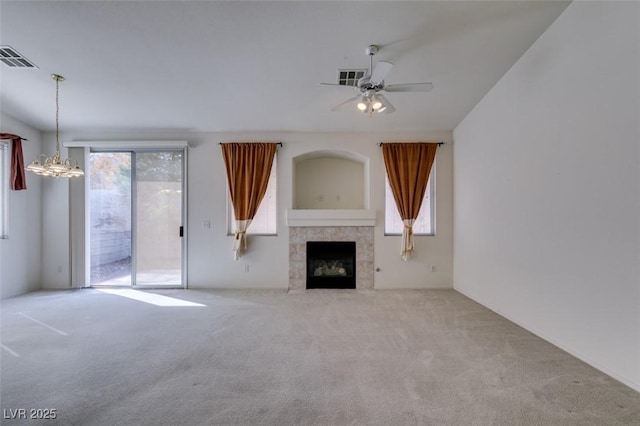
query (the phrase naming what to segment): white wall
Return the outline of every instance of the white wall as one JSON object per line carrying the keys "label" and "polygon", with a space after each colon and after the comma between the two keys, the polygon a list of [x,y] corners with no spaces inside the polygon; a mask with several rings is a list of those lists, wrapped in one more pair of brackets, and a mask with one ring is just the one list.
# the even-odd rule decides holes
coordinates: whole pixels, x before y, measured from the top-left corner
{"label": "white wall", "polygon": [[[8,226],[9,238],[0,240],[0,298],[4,298],[35,290],[40,288],[41,256],[40,236],[41,232],[41,178],[33,174],[26,172],[27,190],[19,191],[9,191],[9,222]],[[25,165],[30,164],[41,151],[41,137],[40,132],[2,113],[0,117],[0,128],[2,132],[16,134],[29,140],[22,143]]]}
{"label": "white wall", "polygon": [[[69,184],[69,179],[40,178],[42,190],[42,205],[44,210],[42,217],[42,239],[41,243],[42,257],[42,289],[66,289],[71,288],[70,266],[69,223]],[[43,133],[42,151],[50,155],[55,152],[55,133]],[[61,157],[68,158],[68,150],[61,147]]]}
{"label": "white wall", "polygon": [[454,131],[454,206],[454,288],[640,391],[640,127],[639,4],[634,2],[573,2]]}
{"label": "white wall", "polygon": [[[452,161],[451,132],[393,134],[365,133],[173,133],[160,132],[132,133],[66,132],[60,136],[63,141],[80,140],[186,140],[190,141],[188,187],[188,284],[190,288],[288,288],[288,229],[286,225],[286,210],[292,207],[292,181],[293,157],[317,150],[331,150],[350,151],[370,158],[371,207],[378,212],[375,234],[376,266],[381,269],[375,278],[376,288],[439,288],[452,286]],[[384,236],[383,216],[384,206],[384,166],[379,141],[444,141],[449,143],[440,148],[437,157],[437,223],[436,236],[416,236],[417,253],[413,260],[405,262],[400,259],[400,236]],[[227,235],[226,218],[226,177],[219,142],[226,141],[283,141],[284,147],[278,150],[278,236],[249,236],[249,252],[237,262],[232,256],[232,237]],[[43,245],[44,273],[53,277],[45,283],[47,288],[69,288],[68,204],[69,200],[68,184],[63,181],[49,181],[44,189],[44,203],[53,203],[53,210],[45,219],[46,238]],[[45,134],[47,145],[53,146],[53,134]],[[211,221],[211,229],[203,228],[203,221]],[[428,271],[431,264],[437,265],[437,272]],[[250,272],[244,271],[248,263]]]}

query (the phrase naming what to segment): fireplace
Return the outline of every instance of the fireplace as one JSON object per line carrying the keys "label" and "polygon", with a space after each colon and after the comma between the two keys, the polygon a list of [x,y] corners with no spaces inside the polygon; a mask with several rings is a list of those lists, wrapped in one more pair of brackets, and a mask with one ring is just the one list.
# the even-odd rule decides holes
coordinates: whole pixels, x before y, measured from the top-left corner
{"label": "fireplace", "polygon": [[[286,212],[286,220],[289,231],[289,292],[304,292],[308,288],[348,288],[363,291],[374,290],[375,261],[374,250],[374,232],[377,220],[377,210],[370,207],[370,158],[360,153],[338,149],[303,152],[292,158],[292,206]],[[344,259],[335,258],[336,254],[340,254],[342,247],[334,246],[329,250],[329,257],[321,258],[318,264],[307,260],[316,256],[312,247],[308,257],[308,242],[349,243],[350,250]],[[351,266],[344,267],[346,259]],[[346,185],[334,184],[338,180]]]}
{"label": "fireplace", "polygon": [[[312,226],[305,226],[301,224],[290,225],[289,230],[289,291],[294,293],[307,289],[307,242],[355,242],[355,290],[374,290],[374,225],[343,226],[329,225],[324,221],[322,225]],[[323,212],[332,212],[330,209]]]}
{"label": "fireplace", "polygon": [[309,241],[306,243],[307,260],[306,289],[313,289],[324,288],[335,289],[356,289],[356,243],[353,241]]}

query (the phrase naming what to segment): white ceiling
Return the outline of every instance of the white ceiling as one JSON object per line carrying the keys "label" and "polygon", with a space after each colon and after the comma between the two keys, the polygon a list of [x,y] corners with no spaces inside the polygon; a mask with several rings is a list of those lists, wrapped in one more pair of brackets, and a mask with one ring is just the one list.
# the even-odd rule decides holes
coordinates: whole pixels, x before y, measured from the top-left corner
{"label": "white ceiling", "polygon": [[[12,46],[37,65],[38,69],[13,69],[0,64],[1,110],[42,131],[55,129],[55,83],[49,75],[56,72],[67,78],[60,87],[60,124],[62,130],[293,131],[421,131],[453,129],[473,107],[566,7],[567,1],[487,1],[377,2],[358,1],[278,2],[202,1],[151,2],[99,1],[62,2],[0,1],[0,44]],[[335,82],[338,68],[368,68],[369,60],[363,51],[371,43],[382,47],[373,60],[385,60],[396,64],[386,80],[390,84],[430,81],[436,86],[430,93],[391,93],[386,96],[396,106],[397,112],[370,118],[354,108],[332,113],[330,108],[355,94],[352,89],[320,86],[319,82]]]}

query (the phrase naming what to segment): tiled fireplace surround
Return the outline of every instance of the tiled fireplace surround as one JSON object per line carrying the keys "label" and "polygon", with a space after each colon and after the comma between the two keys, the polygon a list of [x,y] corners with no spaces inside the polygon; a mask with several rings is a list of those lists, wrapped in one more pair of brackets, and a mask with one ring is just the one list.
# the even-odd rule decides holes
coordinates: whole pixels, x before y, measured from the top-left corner
{"label": "tiled fireplace surround", "polygon": [[306,241],[355,241],[356,245],[356,290],[373,290],[374,286],[374,226],[290,226],[289,231],[289,291],[304,291],[306,287]]}

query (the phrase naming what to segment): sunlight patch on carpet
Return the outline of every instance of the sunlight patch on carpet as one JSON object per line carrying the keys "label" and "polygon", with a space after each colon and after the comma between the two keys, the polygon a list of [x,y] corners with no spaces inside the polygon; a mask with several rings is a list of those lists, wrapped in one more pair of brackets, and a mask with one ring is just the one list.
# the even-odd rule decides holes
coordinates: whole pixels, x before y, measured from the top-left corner
{"label": "sunlight patch on carpet", "polygon": [[132,289],[98,289],[98,291],[105,293],[119,296],[163,307],[201,307],[206,305],[201,304],[152,293],[149,293]]}

